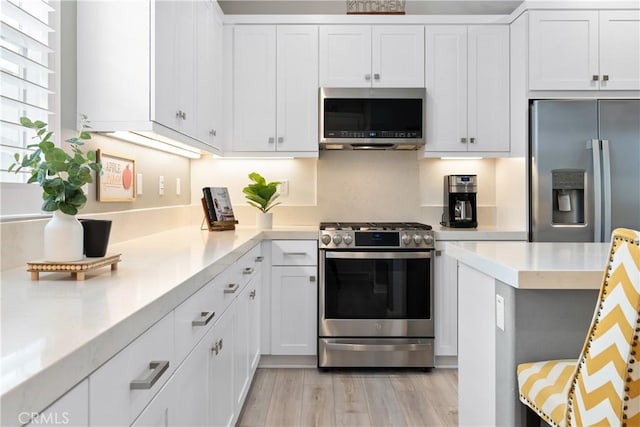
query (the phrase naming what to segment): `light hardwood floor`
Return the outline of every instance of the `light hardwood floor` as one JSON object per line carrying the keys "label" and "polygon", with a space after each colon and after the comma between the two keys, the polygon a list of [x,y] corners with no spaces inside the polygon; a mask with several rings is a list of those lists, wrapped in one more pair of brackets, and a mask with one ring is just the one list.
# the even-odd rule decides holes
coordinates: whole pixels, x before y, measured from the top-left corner
{"label": "light hardwood floor", "polygon": [[336,371],[322,372],[315,369],[261,369],[257,371],[237,425],[259,427],[265,426],[282,427],[317,426],[457,426],[457,369],[435,369],[430,372],[402,371]]}

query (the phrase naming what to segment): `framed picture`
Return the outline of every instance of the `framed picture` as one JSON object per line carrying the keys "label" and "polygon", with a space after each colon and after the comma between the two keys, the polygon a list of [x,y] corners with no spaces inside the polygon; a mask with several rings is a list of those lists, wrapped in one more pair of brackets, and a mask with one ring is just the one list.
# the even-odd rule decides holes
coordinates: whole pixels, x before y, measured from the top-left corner
{"label": "framed picture", "polygon": [[97,152],[97,159],[102,165],[102,172],[96,176],[97,194],[97,200],[101,202],[125,202],[134,201],[136,196],[135,185],[135,160],[119,155],[108,153],[98,149]]}

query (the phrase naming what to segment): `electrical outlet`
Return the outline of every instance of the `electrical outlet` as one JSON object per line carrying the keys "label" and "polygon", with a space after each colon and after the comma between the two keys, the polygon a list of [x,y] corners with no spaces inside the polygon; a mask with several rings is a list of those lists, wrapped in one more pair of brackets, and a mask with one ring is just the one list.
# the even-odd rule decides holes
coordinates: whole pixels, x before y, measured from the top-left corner
{"label": "electrical outlet", "polygon": [[176,196],[180,196],[181,192],[181,180],[180,178],[176,178]]}
{"label": "electrical outlet", "polygon": [[289,192],[289,183],[288,179],[281,179],[278,187],[278,191],[281,196],[288,196]]}
{"label": "electrical outlet", "polygon": [[165,185],[164,176],[159,176],[159,194],[160,196],[164,195]]}
{"label": "electrical outlet", "polygon": [[136,191],[137,195],[142,195],[143,193],[143,177],[142,173],[138,173],[136,176]]}
{"label": "electrical outlet", "polygon": [[503,331],[505,330],[505,322],[504,301],[504,297],[498,294],[496,294],[496,323],[497,327]]}

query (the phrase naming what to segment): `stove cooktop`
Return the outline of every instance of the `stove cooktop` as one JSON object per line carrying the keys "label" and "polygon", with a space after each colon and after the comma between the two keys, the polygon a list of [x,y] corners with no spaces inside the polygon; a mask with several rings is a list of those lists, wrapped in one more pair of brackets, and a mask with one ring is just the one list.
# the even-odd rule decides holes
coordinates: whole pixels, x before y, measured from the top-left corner
{"label": "stove cooktop", "polygon": [[413,222],[364,222],[360,223],[344,222],[324,222],[320,224],[319,243],[320,249],[384,249],[434,249],[435,245],[434,233],[430,225]]}
{"label": "stove cooktop", "polygon": [[320,230],[335,231],[399,231],[422,230],[430,230],[433,228],[429,225],[414,222],[361,222],[357,223],[349,222],[322,222],[320,225]]}

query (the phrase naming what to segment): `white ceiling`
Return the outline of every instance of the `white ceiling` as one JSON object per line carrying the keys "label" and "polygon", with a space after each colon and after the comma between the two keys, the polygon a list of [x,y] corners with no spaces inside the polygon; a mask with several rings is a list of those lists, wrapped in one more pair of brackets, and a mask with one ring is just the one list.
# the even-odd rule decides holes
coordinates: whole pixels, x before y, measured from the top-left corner
{"label": "white ceiling", "polygon": [[[225,14],[319,14],[323,15],[332,14],[346,14],[346,0],[222,0],[218,0],[220,5]],[[481,0],[406,0],[406,15],[496,15],[509,14],[521,4],[523,0],[495,0],[491,1]]]}

